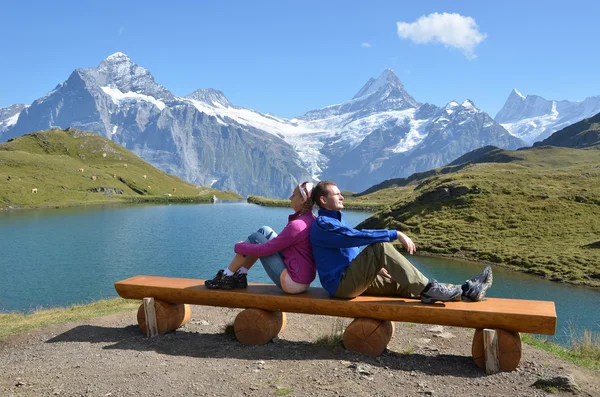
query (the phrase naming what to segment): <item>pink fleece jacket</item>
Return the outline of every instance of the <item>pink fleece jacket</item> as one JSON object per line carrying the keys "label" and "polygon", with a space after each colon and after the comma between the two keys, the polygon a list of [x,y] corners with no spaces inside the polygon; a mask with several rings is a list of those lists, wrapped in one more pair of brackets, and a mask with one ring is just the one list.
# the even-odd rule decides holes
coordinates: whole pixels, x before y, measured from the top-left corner
{"label": "pink fleece jacket", "polygon": [[310,211],[299,217],[299,212],[290,215],[288,223],[278,236],[270,240],[263,244],[255,244],[243,242],[236,244],[234,248],[235,253],[248,256],[257,257],[262,257],[271,255],[277,252],[281,254],[289,275],[292,280],[298,283],[305,284],[309,284],[315,279],[316,273],[316,267],[313,259],[312,250],[309,238],[310,227],[314,220],[314,215]]}

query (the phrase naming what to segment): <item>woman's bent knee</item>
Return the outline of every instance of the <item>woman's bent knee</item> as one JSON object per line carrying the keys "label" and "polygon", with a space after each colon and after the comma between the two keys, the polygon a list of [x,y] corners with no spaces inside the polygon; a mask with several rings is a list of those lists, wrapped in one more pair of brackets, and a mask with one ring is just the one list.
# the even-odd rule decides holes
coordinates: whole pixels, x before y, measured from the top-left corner
{"label": "woman's bent knee", "polygon": [[257,230],[257,233],[259,233],[263,235],[268,238],[274,233],[274,231],[271,227],[267,226],[263,226]]}

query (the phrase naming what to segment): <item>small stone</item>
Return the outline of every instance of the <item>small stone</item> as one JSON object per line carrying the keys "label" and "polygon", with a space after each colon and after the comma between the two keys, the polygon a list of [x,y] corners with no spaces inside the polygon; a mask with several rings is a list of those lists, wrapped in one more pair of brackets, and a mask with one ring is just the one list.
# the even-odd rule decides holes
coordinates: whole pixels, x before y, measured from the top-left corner
{"label": "small stone", "polygon": [[444,327],[442,326],[433,326],[435,327],[428,328],[427,331],[435,333],[442,333],[444,331]]}
{"label": "small stone", "polygon": [[433,336],[441,338],[446,339],[450,339],[455,337],[455,335],[449,332],[442,332]]}
{"label": "small stone", "polygon": [[434,352],[439,351],[439,348],[438,348],[434,346],[426,346],[422,348],[424,349],[422,350],[425,350]]}

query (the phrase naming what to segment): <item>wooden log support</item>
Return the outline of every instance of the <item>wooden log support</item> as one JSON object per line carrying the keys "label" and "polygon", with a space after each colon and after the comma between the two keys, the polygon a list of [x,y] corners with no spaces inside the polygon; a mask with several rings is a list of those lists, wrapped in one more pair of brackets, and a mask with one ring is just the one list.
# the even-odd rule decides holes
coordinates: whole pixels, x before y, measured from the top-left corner
{"label": "wooden log support", "polygon": [[386,348],[394,333],[395,329],[394,323],[390,321],[384,321],[367,318],[357,318],[352,321],[346,329],[343,336],[343,342],[346,349],[355,352],[375,357],[381,355]]}
{"label": "wooden log support", "polygon": [[146,323],[146,335],[149,337],[154,337],[158,335],[158,330],[156,314],[155,307],[155,302],[154,298],[143,298],[143,304]]}
{"label": "wooden log support", "polygon": [[270,341],[282,331],[286,327],[287,319],[285,312],[272,312],[260,309],[250,308],[239,313],[234,322],[234,329],[236,337],[240,343],[247,345],[263,345]]}
{"label": "wooden log support", "polygon": [[[137,318],[141,331],[148,336],[162,335],[175,330],[188,322],[191,317],[191,310],[189,304],[175,304],[166,302],[152,298],[144,298],[144,303],[138,308]],[[148,326],[148,317],[157,329],[155,333]],[[150,309],[150,299],[152,302],[153,309]],[[150,317],[148,314],[148,310],[150,310]]]}
{"label": "wooden log support", "polygon": [[494,374],[500,372],[499,357],[498,340],[496,331],[491,329],[484,329],[483,332],[484,349],[485,359],[485,370],[487,374]]}
{"label": "wooden log support", "polygon": [[472,356],[476,364],[488,373],[494,373],[489,371],[494,371],[494,365],[492,361],[488,365],[488,359],[493,360],[490,356],[495,352],[487,353],[486,346],[486,342],[489,348],[494,344],[493,340],[496,339],[497,353],[497,372],[509,372],[515,370],[519,364],[522,352],[522,346],[519,332],[515,332],[497,329],[494,330],[496,335],[494,338],[493,335],[488,333],[488,342],[485,341],[485,333],[483,329],[477,329],[474,334],[472,348]]}

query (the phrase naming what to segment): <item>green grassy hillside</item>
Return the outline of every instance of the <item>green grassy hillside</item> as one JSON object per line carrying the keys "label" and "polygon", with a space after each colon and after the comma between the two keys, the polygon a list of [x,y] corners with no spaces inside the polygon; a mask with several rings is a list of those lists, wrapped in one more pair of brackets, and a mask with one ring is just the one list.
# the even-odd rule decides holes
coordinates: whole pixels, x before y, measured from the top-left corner
{"label": "green grassy hillside", "polygon": [[559,281],[600,286],[600,148],[574,149],[545,146],[526,150],[510,151],[498,149],[480,151],[480,156],[471,156],[466,163],[455,162],[450,166],[383,183],[359,196],[366,200],[389,200],[395,202],[364,222],[360,227],[399,229],[412,236],[420,251],[493,262]]}
{"label": "green grassy hillside", "polygon": [[171,201],[190,202],[211,202],[214,195],[221,199],[242,199],[238,194],[193,185],[157,169],[118,144],[92,133],[71,129],[64,130],[54,129],[25,135],[0,145],[0,209],[59,207],[87,204],[106,203]]}

